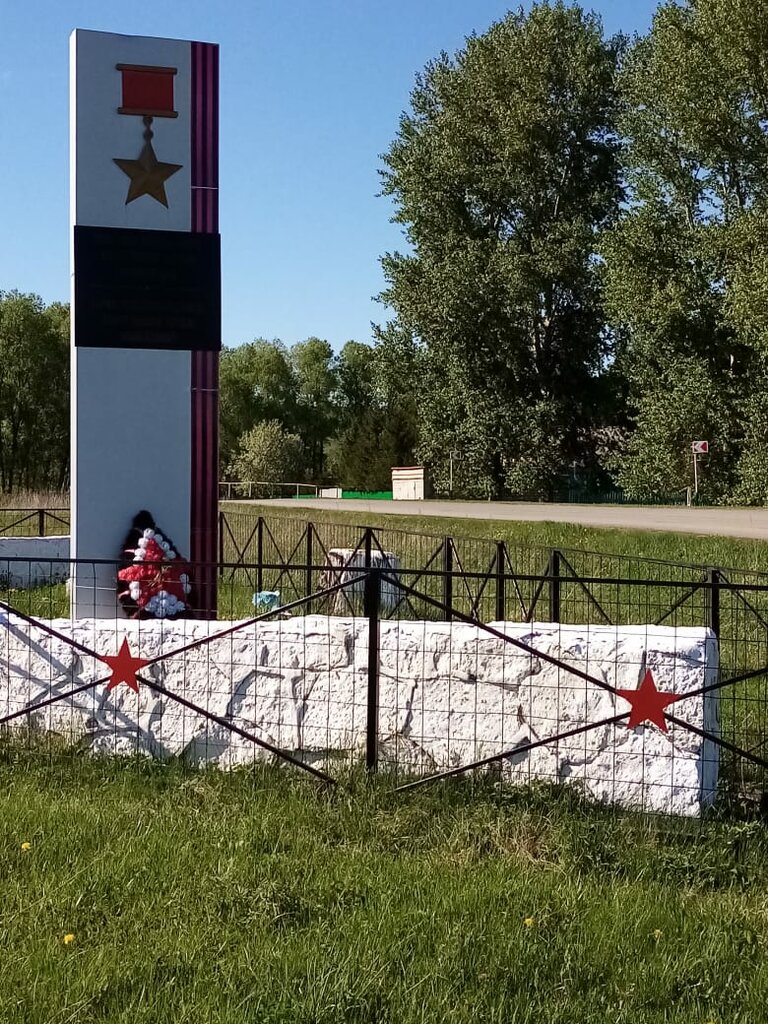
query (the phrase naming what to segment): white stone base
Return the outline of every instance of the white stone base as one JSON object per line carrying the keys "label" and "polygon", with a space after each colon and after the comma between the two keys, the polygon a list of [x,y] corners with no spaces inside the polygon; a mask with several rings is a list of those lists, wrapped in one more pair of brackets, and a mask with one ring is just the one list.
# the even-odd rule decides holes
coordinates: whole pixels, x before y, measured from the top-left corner
{"label": "white stone base", "polygon": [[0,588],[25,589],[66,580],[70,573],[69,559],[70,545],[69,536],[48,536],[46,537],[0,537]]}
{"label": "white stone base", "polygon": [[[629,711],[628,702],[547,662],[538,654],[547,654],[618,688],[636,689],[645,667],[652,670],[658,689],[685,694],[717,681],[718,651],[710,630],[636,626],[623,627],[501,623],[496,628],[536,650],[529,654],[475,627],[453,623],[383,621],[380,626],[380,751],[382,764],[395,763],[405,772],[429,773],[484,758]],[[310,763],[328,766],[342,758],[362,759],[365,741],[369,628],[363,619],[310,616],[258,623],[144,670],[157,683]],[[718,773],[718,746],[674,724],[666,735],[653,725],[629,729],[624,722],[595,729],[504,759],[500,771],[511,781],[571,782],[599,801],[693,816],[714,799]],[[178,756],[193,764],[237,765],[267,755],[264,750],[143,686],[137,695],[123,685],[110,692],[103,686],[16,720],[15,724],[58,733],[100,752]],[[0,716],[108,673],[105,665],[13,617],[0,627]],[[85,620],[51,622],[52,627],[102,654],[114,654],[125,636],[133,654],[150,658],[226,628],[225,622]],[[715,735],[719,733],[718,691],[675,703],[669,712]]]}

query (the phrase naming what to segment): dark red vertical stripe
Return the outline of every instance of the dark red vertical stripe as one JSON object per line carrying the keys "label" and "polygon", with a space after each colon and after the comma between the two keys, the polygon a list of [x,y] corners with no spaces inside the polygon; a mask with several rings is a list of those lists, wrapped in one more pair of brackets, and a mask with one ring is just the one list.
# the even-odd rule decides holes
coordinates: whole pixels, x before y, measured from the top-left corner
{"label": "dark red vertical stripe", "polygon": [[[201,610],[211,618],[216,615],[216,564],[218,553],[218,383],[219,355],[215,352],[193,352],[191,369],[192,419],[191,560],[198,565],[196,572]],[[218,227],[218,45],[192,42],[191,127],[191,164],[192,168],[191,227],[192,232],[215,233]]]}

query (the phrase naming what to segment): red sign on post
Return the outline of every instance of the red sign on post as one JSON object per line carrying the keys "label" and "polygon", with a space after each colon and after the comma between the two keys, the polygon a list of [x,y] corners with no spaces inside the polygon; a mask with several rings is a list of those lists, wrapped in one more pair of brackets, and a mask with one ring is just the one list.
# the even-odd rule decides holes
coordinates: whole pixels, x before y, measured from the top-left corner
{"label": "red sign on post", "polygon": [[709,442],[705,440],[691,442],[691,450],[694,455],[699,454],[708,454],[709,450]]}

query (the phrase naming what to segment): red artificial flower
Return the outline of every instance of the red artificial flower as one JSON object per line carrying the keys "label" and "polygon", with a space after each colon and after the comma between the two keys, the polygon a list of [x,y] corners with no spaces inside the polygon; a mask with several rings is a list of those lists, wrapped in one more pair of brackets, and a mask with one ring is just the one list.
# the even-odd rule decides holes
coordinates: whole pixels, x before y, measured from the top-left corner
{"label": "red artificial flower", "polygon": [[[166,553],[155,538],[160,535],[150,538],[145,538],[145,545],[134,550],[134,563],[126,568],[118,571],[117,577],[120,581],[139,584],[139,593],[134,600],[139,609],[144,609],[154,597],[162,592],[174,598],[186,608],[188,591],[189,565],[177,555],[169,561]],[[122,597],[132,597],[130,589],[118,595]]]}

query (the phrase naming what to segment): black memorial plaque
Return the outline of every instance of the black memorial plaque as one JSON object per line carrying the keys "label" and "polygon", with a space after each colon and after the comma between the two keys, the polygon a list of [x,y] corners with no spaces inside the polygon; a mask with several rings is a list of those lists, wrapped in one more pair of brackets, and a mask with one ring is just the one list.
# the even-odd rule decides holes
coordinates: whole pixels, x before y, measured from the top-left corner
{"label": "black memorial plaque", "polygon": [[221,344],[220,239],[217,234],[74,226],[75,303],[75,346],[84,347],[219,351]]}

